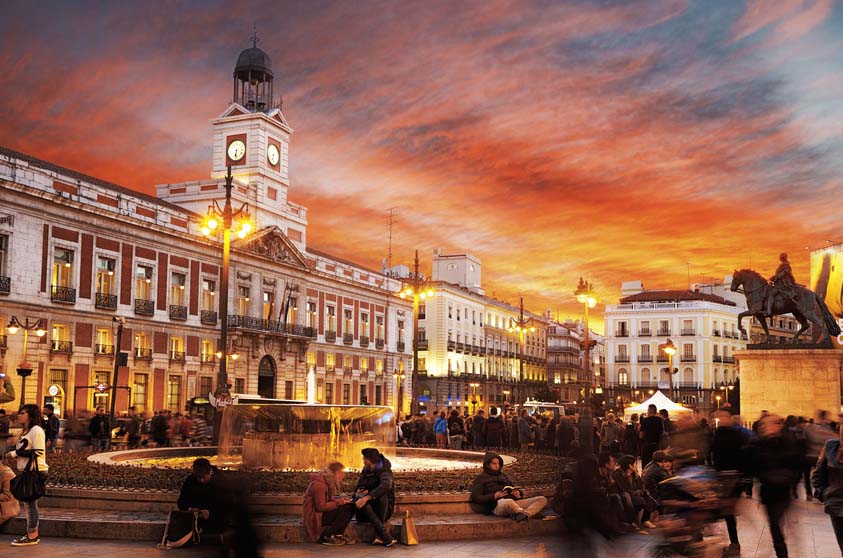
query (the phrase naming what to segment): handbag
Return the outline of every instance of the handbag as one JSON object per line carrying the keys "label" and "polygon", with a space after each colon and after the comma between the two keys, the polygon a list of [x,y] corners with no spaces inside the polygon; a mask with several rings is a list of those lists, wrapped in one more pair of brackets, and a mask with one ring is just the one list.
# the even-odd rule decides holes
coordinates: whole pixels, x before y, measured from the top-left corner
{"label": "handbag", "polygon": [[[33,450],[33,454],[29,459],[23,472],[10,481],[10,490],[15,498],[21,502],[32,502],[37,500],[44,496],[46,492],[46,479],[40,473],[38,469],[38,462],[36,456],[37,450]],[[33,470],[33,461],[35,465]]]}
{"label": "handbag", "polygon": [[410,546],[417,545],[419,544],[419,539],[414,520],[410,515],[409,509],[405,513],[400,532],[399,541],[402,544]]}
{"label": "handbag", "polygon": [[169,513],[168,520],[161,543],[157,545],[158,549],[165,550],[174,549],[192,545],[200,542],[202,530],[198,527],[199,511],[188,511],[174,510]]}

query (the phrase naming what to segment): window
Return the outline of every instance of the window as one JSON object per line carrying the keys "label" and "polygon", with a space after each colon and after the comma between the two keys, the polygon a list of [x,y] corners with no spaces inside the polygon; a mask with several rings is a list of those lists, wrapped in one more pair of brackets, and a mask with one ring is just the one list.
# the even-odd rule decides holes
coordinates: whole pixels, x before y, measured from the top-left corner
{"label": "window", "polygon": [[245,379],[243,378],[236,378],[235,381],[235,393],[245,393],[246,390],[245,385]]}
{"label": "window", "polygon": [[143,265],[139,265],[136,267],[135,280],[135,298],[142,300],[150,300],[152,289],[151,285],[153,272],[152,267]]}
{"label": "window", "polygon": [[472,325],[476,325],[476,311],[472,310]]}
{"label": "window", "polygon": [[689,343],[685,343],[684,345],[683,343],[683,357],[686,358],[693,358],[694,356],[694,345]]}
{"label": "window", "polygon": [[307,326],[313,328],[317,328],[317,302],[307,301]]}
{"label": "window", "polygon": [[426,365],[426,358],[422,357],[418,357],[418,369],[421,371],[425,371],[427,370]]}
{"label": "window", "polygon": [[336,331],[336,307],[329,305],[326,308],[326,330],[334,332]]}
{"label": "window", "polygon": [[383,405],[382,386],[376,384],[375,389],[375,400],[374,405],[379,406]]}
{"label": "window", "polygon": [[624,337],[628,336],[627,322],[623,321],[619,322],[618,321],[617,332],[617,336],[620,337]]}
{"label": "window", "polygon": [[378,376],[382,376],[383,375],[383,371],[384,363],[383,359],[376,359],[375,362],[376,375]]}
{"label": "window", "polygon": [[208,312],[213,311],[215,307],[215,294],[216,282],[212,280],[203,279],[202,283],[202,287],[201,310]]}
{"label": "window", "polygon": [[167,398],[166,405],[168,409],[174,413],[180,411],[181,407],[181,402],[182,380],[181,376],[175,375],[171,375],[168,377],[167,390]]}
{"label": "window", "polygon": [[[50,369],[49,378],[50,385],[60,386],[59,397],[67,395],[67,380],[68,374],[66,369]],[[60,409],[58,403],[65,404],[69,399],[65,397],[57,402],[54,398],[54,404],[56,404],[55,412],[59,417],[63,416],[63,409]]]}
{"label": "window", "polygon": [[136,373],[134,375],[134,382],[132,393],[132,405],[136,407],[136,410],[140,412],[146,410],[146,404],[148,389],[148,374]]}
{"label": "window", "polygon": [[212,376],[199,376],[199,387],[198,392],[196,395],[201,397],[205,397],[212,392]]}
{"label": "window", "polygon": [[7,269],[8,263],[8,235],[0,235],[0,276],[6,277],[9,276],[8,267]]}
{"label": "window", "polygon": [[618,356],[622,358],[626,358],[628,354],[627,351],[627,345],[618,345]]}
{"label": "window", "polygon": [[664,335],[669,335],[670,333],[669,322],[668,320],[660,320],[659,323],[659,335],[663,336]]}
{"label": "window", "polygon": [[642,321],[640,324],[640,331],[644,334],[649,334],[650,332],[650,322],[648,321]]}
{"label": "window", "polygon": [[58,287],[72,287],[74,253],[72,250],[56,247],[54,251],[52,274],[52,285]]}
{"label": "window", "polygon": [[350,384],[343,384],[342,389],[342,404],[345,405],[349,405],[350,403],[350,388],[351,388]]}
{"label": "window", "polygon": [[98,257],[97,262],[96,292],[100,294],[113,294],[114,280],[115,260],[110,258]]}
{"label": "window", "polygon": [[645,358],[649,358],[651,357],[651,353],[650,352],[651,348],[649,344],[643,344],[640,346],[641,352],[641,356]]}
{"label": "window", "polygon": [[683,386],[692,386],[694,383],[694,373],[692,368],[685,368],[683,372]]}
{"label": "window", "polygon": [[367,388],[368,386],[364,384],[359,386],[359,405],[368,405]]}
{"label": "window", "polygon": [[110,329],[106,328],[96,328],[96,337],[95,354],[112,354],[114,351],[112,340],[112,333]]}
{"label": "window", "polygon": [[361,335],[364,336],[369,336],[369,316],[368,312],[362,312],[360,321]]}
{"label": "window", "polygon": [[353,333],[353,311],[350,309],[344,309],[344,324],[343,333],[346,335]]}
{"label": "window", "polygon": [[289,381],[285,381],[285,399],[290,400],[294,399],[293,386],[293,381],[287,380]]}
{"label": "window", "polygon": [[324,389],[325,397],[325,404],[333,404],[333,392],[334,384],[331,382],[327,382],[325,385],[325,391]]}
{"label": "window", "polygon": [[262,315],[263,319],[267,320],[271,320],[274,314],[274,292],[264,291],[263,294],[262,311]]}
{"label": "window", "polygon": [[308,367],[315,367],[316,363],[316,356],[315,352],[311,351],[309,351],[306,355],[306,363]]}
{"label": "window", "polygon": [[171,336],[170,339],[170,358],[174,360],[182,360],[184,357],[184,341],[182,337]]}
{"label": "window", "polygon": [[288,301],[287,315],[286,318],[288,324],[297,324],[297,298],[291,297]]}
{"label": "window", "polygon": [[385,335],[384,326],[384,317],[379,314],[376,318],[376,335],[377,339],[384,339],[384,333]]}
{"label": "window", "polygon": [[331,372],[335,370],[335,354],[333,353],[327,353],[326,356],[326,371]]}
{"label": "window", "polygon": [[369,367],[369,361],[367,357],[361,357],[360,360],[360,369],[361,373],[368,373]]}
{"label": "window", "polygon": [[343,368],[345,372],[350,372],[352,369],[352,356],[350,355],[346,355],[343,359]]}
{"label": "window", "polygon": [[201,355],[201,361],[208,363],[214,362],[215,352],[215,345],[214,340],[204,339],[202,340]]}
{"label": "window", "polygon": [[174,272],[171,274],[170,289],[170,306],[185,306],[185,292],[186,278],[185,274],[178,272]]}
{"label": "window", "polygon": [[242,286],[238,286],[237,305],[237,314],[241,316],[249,316],[250,298],[250,286]]}
{"label": "window", "polygon": [[69,329],[67,325],[56,323],[54,323],[52,327],[52,333],[51,337],[54,342],[64,342],[69,341]]}
{"label": "window", "polygon": [[403,343],[404,341],[404,321],[399,319],[398,324],[398,343]]}
{"label": "window", "polygon": [[448,319],[452,319],[453,317],[453,309],[451,305],[449,305],[448,308]]}
{"label": "window", "polygon": [[110,384],[109,378],[111,373],[108,371],[95,371],[94,376],[94,386],[103,386],[105,389],[101,391],[97,389],[92,390],[92,408],[96,408],[98,406],[103,406],[108,411],[110,408],[110,394],[111,392],[109,388]]}

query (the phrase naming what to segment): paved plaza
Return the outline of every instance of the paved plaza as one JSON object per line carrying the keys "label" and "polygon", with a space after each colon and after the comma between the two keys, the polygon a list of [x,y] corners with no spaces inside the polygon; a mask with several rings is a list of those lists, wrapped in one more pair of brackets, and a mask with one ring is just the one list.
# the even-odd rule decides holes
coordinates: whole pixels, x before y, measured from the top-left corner
{"label": "paved plaza", "polygon": [[[365,558],[389,555],[396,557],[412,556],[422,558],[430,557],[457,556],[484,558],[517,558],[584,557],[588,555],[574,547],[569,536],[556,537],[514,538],[423,543],[414,547],[397,546],[390,549],[363,544],[340,547],[327,547],[310,544],[271,544],[264,549],[266,558],[303,558],[330,555],[352,558]],[[6,547],[2,556],[20,556],[53,558],[121,556],[125,558],[167,556],[190,558],[215,556],[211,547],[161,551],[157,549],[153,540],[148,543],[77,539],[44,538],[39,546],[27,548]],[[794,502],[787,520],[786,533],[791,558],[841,558],[827,515],[823,513],[821,505],[800,501]],[[757,499],[742,499],[739,505],[740,516],[738,522],[743,558],[767,558],[774,555],[761,504]],[[601,558],[634,558],[651,556],[651,547],[659,534],[630,536],[612,543],[597,541],[597,555]],[[715,527],[725,537],[725,529],[722,523]],[[518,529],[513,523],[513,532]]]}

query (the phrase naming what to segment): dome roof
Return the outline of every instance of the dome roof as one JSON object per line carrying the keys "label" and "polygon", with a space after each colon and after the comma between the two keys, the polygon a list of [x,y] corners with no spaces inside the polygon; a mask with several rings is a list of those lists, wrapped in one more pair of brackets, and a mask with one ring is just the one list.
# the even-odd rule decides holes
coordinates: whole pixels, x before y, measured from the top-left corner
{"label": "dome roof", "polygon": [[253,74],[259,72],[263,72],[270,78],[274,77],[270,56],[258,47],[254,46],[244,50],[239,54],[234,71],[234,77],[247,76],[250,70]]}

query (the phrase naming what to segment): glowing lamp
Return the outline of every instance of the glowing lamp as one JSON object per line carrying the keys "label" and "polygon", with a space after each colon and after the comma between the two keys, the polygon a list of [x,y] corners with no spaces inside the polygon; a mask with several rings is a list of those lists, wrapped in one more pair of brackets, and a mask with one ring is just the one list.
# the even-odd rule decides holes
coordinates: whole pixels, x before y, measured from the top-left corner
{"label": "glowing lamp", "polygon": [[46,333],[46,332],[43,328],[39,328],[35,330],[35,332],[36,336],[41,337],[43,337]]}
{"label": "glowing lamp", "polygon": [[248,233],[247,232],[245,229],[241,229],[236,232],[238,238],[242,239],[246,237]]}
{"label": "glowing lamp", "polygon": [[216,358],[222,358],[222,356],[223,356],[221,351],[219,351],[215,353]]}
{"label": "glowing lamp", "polygon": [[586,303],[588,299],[587,295],[583,293],[579,294],[577,294],[577,301],[580,303]]}
{"label": "glowing lamp", "polygon": [[231,359],[236,361],[239,357],[239,355],[238,353],[234,353],[230,355],[230,357]]}
{"label": "glowing lamp", "polygon": [[426,293],[422,292],[419,296],[420,299],[423,300],[426,298]]}
{"label": "glowing lamp", "polygon": [[16,334],[19,329],[17,325],[9,325],[7,329],[8,329],[9,333],[13,335]]}
{"label": "glowing lamp", "polygon": [[219,225],[219,223],[215,217],[209,217],[206,222],[206,227],[211,231],[213,231],[217,229]]}
{"label": "glowing lamp", "polygon": [[210,228],[205,225],[203,225],[200,229],[201,234],[205,236],[206,236],[210,235],[211,231]]}
{"label": "glowing lamp", "polygon": [[430,297],[434,296],[432,295],[434,294],[432,289],[429,289],[427,292],[427,296]]}
{"label": "glowing lamp", "polygon": [[587,303],[589,307],[589,308],[593,308],[596,306],[596,302],[597,304],[596,298],[592,297],[588,297],[587,299]]}
{"label": "glowing lamp", "polygon": [[399,297],[402,299],[405,299],[406,297],[405,291],[404,293],[403,291],[399,293]]}

